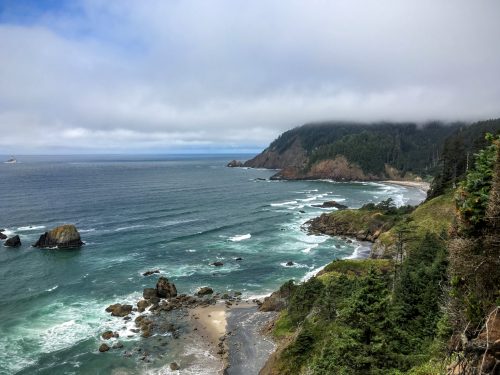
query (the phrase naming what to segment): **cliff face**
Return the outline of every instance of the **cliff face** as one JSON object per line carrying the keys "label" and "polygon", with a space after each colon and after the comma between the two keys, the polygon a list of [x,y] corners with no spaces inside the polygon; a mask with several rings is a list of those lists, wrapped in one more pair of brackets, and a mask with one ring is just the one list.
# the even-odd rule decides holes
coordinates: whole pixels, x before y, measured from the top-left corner
{"label": "cliff face", "polygon": [[252,159],[245,162],[243,166],[245,167],[275,169],[282,169],[290,167],[293,168],[304,168],[308,159],[306,154],[306,150],[302,147],[300,140],[296,138],[288,148],[282,152],[271,146]]}

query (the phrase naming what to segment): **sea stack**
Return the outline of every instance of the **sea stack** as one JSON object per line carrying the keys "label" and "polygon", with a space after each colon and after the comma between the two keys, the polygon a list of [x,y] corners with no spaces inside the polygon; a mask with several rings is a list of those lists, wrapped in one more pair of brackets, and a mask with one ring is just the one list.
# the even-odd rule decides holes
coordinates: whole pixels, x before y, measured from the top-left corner
{"label": "sea stack", "polygon": [[66,224],[57,227],[41,235],[39,240],[32,246],[42,248],[54,247],[63,248],[74,248],[82,246],[83,244],[79,233],[75,226],[71,224]]}

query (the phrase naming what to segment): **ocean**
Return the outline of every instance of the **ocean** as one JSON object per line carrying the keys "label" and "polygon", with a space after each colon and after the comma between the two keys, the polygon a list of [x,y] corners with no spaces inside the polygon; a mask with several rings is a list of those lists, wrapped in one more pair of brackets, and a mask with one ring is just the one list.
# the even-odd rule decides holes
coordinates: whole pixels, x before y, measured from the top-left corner
{"label": "ocean", "polygon": [[[144,287],[154,287],[158,275],[143,277],[142,272],[158,269],[175,284],[180,293],[193,294],[200,286],[210,286],[217,292],[240,291],[245,298],[267,295],[289,279],[302,280],[336,258],[356,257],[362,245],[324,236],[310,236],[300,227],[308,220],[330,210],[314,206],[331,199],[356,209],[366,202],[379,202],[391,196],[397,204],[417,204],[425,195],[416,189],[377,183],[343,183],[327,181],[273,181],[267,180],[275,171],[224,167],[229,160],[249,158],[244,155],[194,156],[71,156],[17,157],[18,164],[0,164],[0,226],[8,235],[19,234],[23,245],[16,249],[0,247],[0,374],[56,374],[169,373],[164,364],[174,358],[175,350],[166,345],[164,360],[146,364],[135,357],[125,357],[122,350],[98,354],[101,333],[107,329],[124,330],[123,321],[112,318],[104,310],[109,304],[138,301]],[[78,250],[35,249],[31,246],[43,232],[64,223],[74,223],[79,230],[85,245]],[[125,348],[145,339],[120,335]],[[211,266],[214,261],[224,262],[222,267]],[[295,265],[285,266],[291,260]]]}

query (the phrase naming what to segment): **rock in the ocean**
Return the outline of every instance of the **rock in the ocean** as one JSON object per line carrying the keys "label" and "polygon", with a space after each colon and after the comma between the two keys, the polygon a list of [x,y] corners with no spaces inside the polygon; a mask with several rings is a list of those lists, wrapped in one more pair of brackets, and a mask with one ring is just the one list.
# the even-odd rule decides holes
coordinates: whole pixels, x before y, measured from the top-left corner
{"label": "rock in the ocean", "polygon": [[158,270],[150,270],[152,271],[147,271],[143,273],[143,276],[148,276],[152,275],[156,273],[160,273],[160,271]]}
{"label": "rock in the ocean", "polygon": [[107,307],[105,311],[110,312],[112,316],[123,317],[124,317],[128,315],[132,312],[133,305],[124,305],[117,303],[119,304],[114,304]]}
{"label": "rock in the ocean", "polygon": [[341,204],[335,201],[327,201],[325,202],[324,202],[320,205],[313,205],[313,207],[328,208],[336,208],[339,210],[344,210],[348,208],[348,206]]}
{"label": "rock in the ocean", "polygon": [[234,160],[230,161],[227,165],[227,167],[243,167],[243,163],[241,161]]}
{"label": "rock in the ocean", "polygon": [[213,289],[209,287],[202,287],[197,291],[197,295],[200,296],[208,295],[209,294],[213,294]]}
{"label": "rock in the ocean", "polygon": [[293,261],[289,261],[286,263],[286,267],[287,265],[289,267],[294,265],[294,262]]}
{"label": "rock in the ocean", "polygon": [[8,239],[4,242],[4,245],[7,247],[17,247],[21,246],[20,236],[16,235]]}
{"label": "rock in the ocean", "polygon": [[70,224],[66,224],[55,228],[48,232],[45,232],[33,246],[43,248],[51,247],[66,248],[73,248],[82,246],[83,244],[79,233],[75,226]]}
{"label": "rock in the ocean", "polygon": [[110,331],[106,331],[100,336],[105,340],[107,340],[113,338],[118,338],[119,336],[120,335],[116,332]]}
{"label": "rock in the ocean", "polygon": [[174,284],[169,282],[167,278],[163,277],[160,277],[156,285],[157,296],[161,298],[171,298],[177,296],[177,292],[176,288]]}
{"label": "rock in the ocean", "polygon": [[143,298],[146,299],[150,299],[156,297],[157,297],[157,293],[155,288],[144,288],[143,293]]}
{"label": "rock in the ocean", "polygon": [[4,240],[7,239],[7,235],[6,235],[3,233],[4,229],[3,229],[1,230],[0,231],[0,240]]}
{"label": "rock in the ocean", "polygon": [[171,362],[173,363],[170,363],[170,368],[173,372],[174,371],[180,370],[180,366],[175,362]]}
{"label": "rock in the ocean", "polygon": [[220,267],[224,265],[224,263],[219,261],[217,261],[210,264],[216,267]]}
{"label": "rock in the ocean", "polygon": [[101,344],[99,348],[99,352],[106,352],[110,350],[110,348],[107,344],[103,343],[104,344]]}
{"label": "rock in the ocean", "polygon": [[[144,299],[137,302],[137,307],[139,312],[143,312],[148,307],[152,304],[149,300]],[[156,294],[156,291],[155,292]]]}
{"label": "rock in the ocean", "polygon": [[239,257],[235,258],[235,261],[241,261],[244,259],[242,257]]}

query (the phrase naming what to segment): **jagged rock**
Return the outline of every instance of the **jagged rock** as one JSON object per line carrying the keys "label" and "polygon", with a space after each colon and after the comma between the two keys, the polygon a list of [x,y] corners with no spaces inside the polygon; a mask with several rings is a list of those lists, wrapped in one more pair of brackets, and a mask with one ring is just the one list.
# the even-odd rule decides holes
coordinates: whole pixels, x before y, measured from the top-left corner
{"label": "jagged rock", "polygon": [[73,248],[82,246],[83,244],[79,233],[75,226],[70,224],[66,224],[55,228],[48,232],[45,232],[33,246],[41,248],[53,247],[64,248]]}
{"label": "jagged rock", "polygon": [[293,261],[289,261],[286,263],[287,264],[285,265],[289,267],[294,265],[295,263]]}
{"label": "jagged rock", "polygon": [[241,161],[234,160],[230,161],[227,165],[227,167],[243,167],[243,163]]}
{"label": "jagged rock", "polygon": [[104,344],[101,344],[99,348],[99,352],[106,352],[110,350],[110,348],[107,344],[103,343]]}
{"label": "jagged rock", "polygon": [[240,261],[244,259],[241,257],[237,257],[236,259],[235,257],[235,261]]}
{"label": "jagged rock", "polygon": [[163,277],[160,277],[156,285],[157,296],[161,298],[171,298],[177,296],[177,292],[176,288],[174,284],[169,282],[167,278]]}
{"label": "jagged rock", "polygon": [[4,229],[3,229],[1,230],[0,231],[0,240],[4,240],[7,239],[7,235],[6,235],[3,233]]}
{"label": "jagged rock", "polygon": [[161,273],[160,272],[159,270],[150,270],[152,271],[147,271],[143,273],[143,276],[149,276],[157,273]]}
{"label": "jagged rock", "polygon": [[105,340],[107,340],[113,338],[118,338],[119,336],[120,335],[116,332],[110,331],[106,331],[100,336]]}
{"label": "jagged rock", "polygon": [[143,291],[143,298],[146,299],[150,299],[156,297],[157,297],[157,290],[154,288],[145,288]]}
{"label": "jagged rock", "polygon": [[151,304],[151,302],[147,300],[141,300],[137,302],[138,313],[139,312],[144,312],[146,308],[150,306]]}
{"label": "jagged rock", "polygon": [[219,261],[217,261],[210,264],[216,267],[220,267],[224,265],[224,263]]}
{"label": "jagged rock", "polygon": [[123,317],[124,317],[128,315],[132,312],[133,305],[124,305],[117,303],[119,304],[114,304],[107,307],[105,311],[110,312],[112,316]]}
{"label": "jagged rock", "polygon": [[173,363],[170,363],[170,368],[173,372],[174,371],[180,370],[180,366],[175,362],[171,362]]}
{"label": "jagged rock", "polygon": [[197,291],[197,295],[202,296],[210,294],[213,294],[213,289],[209,287],[202,287]]}
{"label": "jagged rock", "polygon": [[274,311],[280,311],[286,307],[288,298],[291,296],[292,290],[291,288],[285,288],[281,287],[278,291],[273,292],[270,296],[264,298],[264,300],[261,304],[259,300],[255,300],[258,306],[259,311],[265,312]]}
{"label": "jagged rock", "polygon": [[21,246],[20,236],[16,235],[8,239],[4,242],[4,246],[9,247],[17,247]]}

